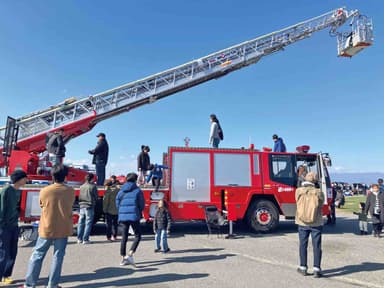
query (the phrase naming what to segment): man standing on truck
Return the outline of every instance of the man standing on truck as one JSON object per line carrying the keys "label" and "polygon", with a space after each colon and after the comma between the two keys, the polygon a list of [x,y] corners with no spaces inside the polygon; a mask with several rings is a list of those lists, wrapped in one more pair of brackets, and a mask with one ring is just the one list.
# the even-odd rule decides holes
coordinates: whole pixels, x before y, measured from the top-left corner
{"label": "man standing on truck", "polygon": [[286,152],[286,147],[283,141],[283,139],[276,134],[275,133],[272,137],[272,138],[274,142],[273,152]]}
{"label": "man standing on truck", "polygon": [[65,179],[68,173],[68,167],[61,165],[54,165],[51,171],[54,183],[42,189],[39,196],[40,206],[42,210],[39,225],[39,236],[29,261],[24,287],[28,288],[37,286],[38,281],[43,261],[50,246],[54,245],[54,252],[50,270],[49,279],[47,287],[58,287],[60,279],[63,261],[68,240],[68,236],[71,236],[73,232],[72,208],[75,198],[74,189],[64,184]]}
{"label": "man standing on truck", "polygon": [[95,137],[98,137],[98,141],[97,145],[94,150],[89,150],[88,153],[93,155],[92,163],[95,164],[97,179],[97,184],[98,186],[102,186],[104,185],[105,177],[105,169],[108,159],[109,147],[104,133],[100,133]]}
{"label": "man standing on truck", "polygon": [[88,173],[85,177],[85,183],[80,186],[79,201],[80,211],[80,215],[77,228],[77,243],[80,244],[80,243],[85,244],[90,244],[89,237],[93,224],[94,215],[95,211],[95,207],[97,203],[98,197],[98,193],[97,186],[93,182],[94,174]]}
{"label": "man standing on truck", "polygon": [[12,184],[8,185],[1,189],[0,194],[0,277],[1,283],[7,285],[12,284],[13,281],[11,277],[17,253],[19,232],[18,227],[18,222],[19,214],[18,203],[20,199],[20,193],[19,189],[27,183],[27,174],[22,170],[16,170],[10,175]]}
{"label": "man standing on truck", "polygon": [[150,162],[150,158],[149,154],[150,150],[149,146],[143,145],[141,147],[141,152],[138,156],[137,161],[138,165],[138,169],[139,175],[138,182],[140,185],[145,183],[145,179],[147,171],[151,169],[149,169]]}

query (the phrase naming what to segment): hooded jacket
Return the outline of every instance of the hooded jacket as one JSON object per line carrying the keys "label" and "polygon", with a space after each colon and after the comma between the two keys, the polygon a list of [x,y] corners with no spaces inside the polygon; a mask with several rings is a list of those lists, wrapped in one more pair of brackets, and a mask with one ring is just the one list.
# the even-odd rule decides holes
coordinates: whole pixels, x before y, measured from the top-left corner
{"label": "hooded jacket", "polygon": [[275,142],[274,145],[273,152],[286,152],[286,147],[284,143],[282,138],[279,137]]}
{"label": "hooded jacket", "polygon": [[137,187],[136,183],[132,182],[128,182],[123,185],[121,189],[118,193],[116,199],[116,206],[118,210],[118,222],[127,221],[131,221],[135,222],[140,220],[142,216],[142,212],[144,208],[144,198],[143,193],[139,187]]}
{"label": "hooded jacket", "polygon": [[161,169],[168,169],[168,166],[155,164],[153,169],[151,170],[149,175],[147,176],[146,181],[149,182],[151,178],[152,177],[156,179],[162,179],[163,177],[163,170]]}

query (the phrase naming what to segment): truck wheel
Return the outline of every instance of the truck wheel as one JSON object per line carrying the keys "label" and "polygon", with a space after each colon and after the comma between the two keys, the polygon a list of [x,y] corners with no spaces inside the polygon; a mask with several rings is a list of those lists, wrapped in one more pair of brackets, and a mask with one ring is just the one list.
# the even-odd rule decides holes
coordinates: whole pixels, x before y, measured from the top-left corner
{"label": "truck wheel", "polygon": [[279,213],[274,203],[268,200],[261,200],[254,202],[251,206],[248,211],[248,224],[251,229],[255,232],[260,232],[267,233],[272,231],[276,229],[279,223]]}

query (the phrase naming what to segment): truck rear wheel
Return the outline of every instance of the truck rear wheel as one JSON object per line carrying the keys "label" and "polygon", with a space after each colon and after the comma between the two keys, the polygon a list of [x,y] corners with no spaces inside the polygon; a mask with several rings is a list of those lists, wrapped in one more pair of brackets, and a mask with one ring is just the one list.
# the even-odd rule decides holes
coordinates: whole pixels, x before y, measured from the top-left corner
{"label": "truck rear wheel", "polygon": [[277,208],[274,203],[268,200],[258,200],[260,201],[253,202],[251,206],[248,211],[248,216],[247,218],[249,227],[255,232],[260,232],[267,233],[272,231],[276,229],[279,223],[279,212]]}

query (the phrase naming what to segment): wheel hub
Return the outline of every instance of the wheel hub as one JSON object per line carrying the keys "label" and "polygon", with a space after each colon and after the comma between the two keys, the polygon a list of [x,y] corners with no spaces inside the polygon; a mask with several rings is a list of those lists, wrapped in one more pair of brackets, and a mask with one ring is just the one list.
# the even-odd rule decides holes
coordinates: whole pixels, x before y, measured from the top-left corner
{"label": "wheel hub", "polygon": [[271,213],[266,209],[258,209],[256,214],[257,222],[258,222],[262,225],[266,225],[270,223],[271,219]]}

